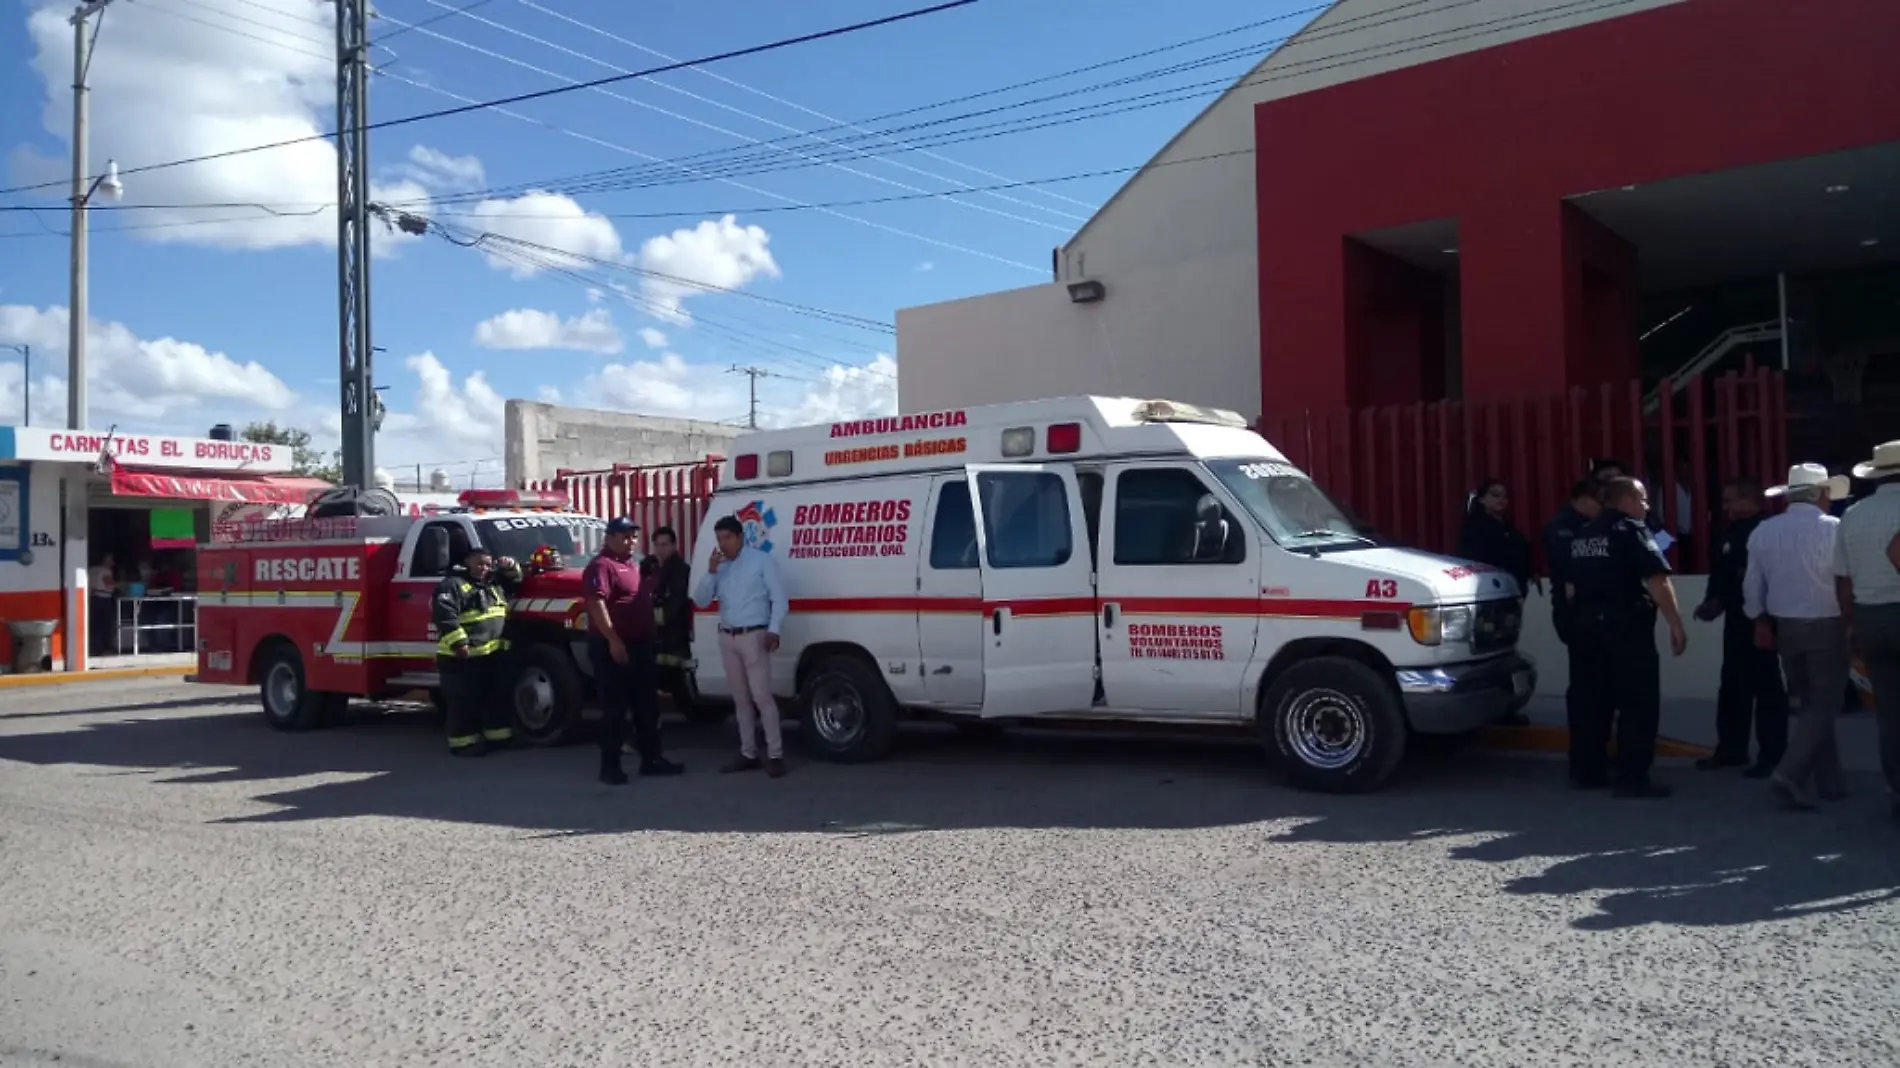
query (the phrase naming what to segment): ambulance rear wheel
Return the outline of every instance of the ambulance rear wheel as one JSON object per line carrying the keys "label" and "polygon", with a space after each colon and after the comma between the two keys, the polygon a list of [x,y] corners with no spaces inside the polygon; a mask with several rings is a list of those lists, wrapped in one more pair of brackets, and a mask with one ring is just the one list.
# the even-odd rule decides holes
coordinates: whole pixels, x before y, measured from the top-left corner
{"label": "ambulance rear wheel", "polygon": [[1304,788],[1331,793],[1360,793],[1375,790],[1393,773],[1404,753],[1409,732],[1401,703],[1389,680],[1367,664],[1347,657],[1327,656],[1299,662],[1286,669],[1264,694],[1260,711],[1260,729],[1269,751],[1281,760],[1291,781]]}
{"label": "ambulance rear wheel", "polygon": [[512,692],[515,730],[529,745],[551,746],[574,740],[582,729],[582,710],[585,698],[585,688],[577,665],[565,650],[549,644],[534,644],[521,651],[515,662]]}
{"label": "ambulance rear wheel", "polygon": [[826,656],[806,672],[800,684],[799,701],[803,716],[801,735],[814,756],[839,763],[861,763],[877,760],[888,752],[895,738],[899,710],[894,698],[876,670],[861,657],[845,654]]}
{"label": "ambulance rear wheel", "polygon": [[287,643],[281,643],[264,654],[259,671],[261,704],[268,723],[276,729],[287,731],[309,730],[321,725],[334,706],[330,695],[314,692],[308,689],[304,665],[296,649]]}

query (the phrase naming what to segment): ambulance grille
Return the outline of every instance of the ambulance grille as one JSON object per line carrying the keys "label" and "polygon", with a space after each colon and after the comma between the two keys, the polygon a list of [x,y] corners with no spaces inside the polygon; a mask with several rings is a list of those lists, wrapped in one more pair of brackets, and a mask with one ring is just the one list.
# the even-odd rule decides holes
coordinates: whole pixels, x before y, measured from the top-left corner
{"label": "ambulance grille", "polygon": [[1479,602],[1472,632],[1472,644],[1474,652],[1482,653],[1509,649],[1516,644],[1522,628],[1522,608],[1516,597]]}

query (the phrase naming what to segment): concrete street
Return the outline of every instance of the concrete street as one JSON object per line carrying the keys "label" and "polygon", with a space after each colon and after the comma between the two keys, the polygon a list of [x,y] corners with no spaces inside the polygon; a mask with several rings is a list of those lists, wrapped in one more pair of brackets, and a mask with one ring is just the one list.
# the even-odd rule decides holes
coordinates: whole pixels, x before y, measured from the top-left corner
{"label": "concrete street", "polygon": [[668,726],[688,776],[613,790],[593,783],[592,752],[570,748],[452,763],[422,716],[367,713],[357,724],[301,737],[270,732],[249,693],[148,680],[0,691],[0,1065],[195,1068],[231,1066],[1032,1065],[1886,1066],[1900,1064],[1900,844],[1872,776],[1857,776],[1858,796],[1814,815],[1775,811],[1758,784],[1673,766],[1662,773],[1682,791],[1668,802],[1622,802],[1563,790],[1561,766],[1543,757],[1470,753],[1414,761],[1384,794],[1349,799],[1300,794],[1277,784],[1252,748],[1199,743],[1020,735],[988,741],[920,730],[888,763],[844,768],[797,760],[784,781],[715,776],[727,733]]}

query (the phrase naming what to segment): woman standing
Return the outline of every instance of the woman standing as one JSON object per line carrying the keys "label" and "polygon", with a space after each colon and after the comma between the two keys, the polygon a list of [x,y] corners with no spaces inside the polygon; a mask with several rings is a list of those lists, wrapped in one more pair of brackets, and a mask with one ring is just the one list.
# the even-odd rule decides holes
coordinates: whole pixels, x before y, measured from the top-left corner
{"label": "woman standing", "polygon": [[[1531,547],[1526,536],[1517,529],[1509,517],[1510,498],[1508,488],[1499,480],[1487,478],[1467,501],[1467,512],[1458,547],[1458,556],[1499,569],[1511,575],[1518,584],[1520,606],[1535,584],[1541,594],[1542,583],[1533,576]],[[1507,725],[1526,725],[1530,721],[1521,713],[1516,713],[1504,721]]]}
{"label": "woman standing", "polygon": [[1534,583],[1541,584],[1532,574],[1532,556],[1528,540],[1509,519],[1510,498],[1508,488],[1499,480],[1489,479],[1468,499],[1467,513],[1458,548],[1458,556],[1505,571],[1517,581],[1521,598],[1528,594]]}

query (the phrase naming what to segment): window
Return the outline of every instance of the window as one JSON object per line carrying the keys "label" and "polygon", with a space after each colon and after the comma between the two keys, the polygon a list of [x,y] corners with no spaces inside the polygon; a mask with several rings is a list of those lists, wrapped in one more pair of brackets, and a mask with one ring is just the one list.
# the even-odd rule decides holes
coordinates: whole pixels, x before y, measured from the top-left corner
{"label": "window", "polygon": [[537,513],[525,515],[487,520],[478,523],[478,534],[484,547],[497,556],[508,556],[523,563],[543,545],[553,548],[567,568],[583,568],[599,551],[605,535],[605,521],[599,518],[568,513]]}
{"label": "window", "polygon": [[1333,500],[1303,472],[1281,459],[1210,459],[1204,465],[1281,546],[1301,552],[1331,552],[1366,548],[1378,544],[1346,509]]}
{"label": "window", "polygon": [[932,528],[929,561],[932,569],[974,569],[979,567],[976,527],[967,484],[962,478],[942,483]]}
{"label": "window", "polygon": [[1117,477],[1114,516],[1114,564],[1139,566],[1241,563],[1246,558],[1246,540],[1241,526],[1193,472],[1180,468],[1146,468],[1122,471]]}
{"label": "window", "polygon": [[1067,490],[1061,477],[1045,472],[979,473],[977,477],[977,486],[982,498],[989,564],[993,568],[1034,568],[1060,566],[1068,561],[1072,553],[1072,531]]}
{"label": "window", "polygon": [[[410,576],[420,578],[442,577],[447,574],[448,568],[459,563],[466,554],[469,544],[469,539],[463,524],[458,522],[439,521],[428,524],[419,536],[411,563]],[[435,531],[441,531],[447,540],[447,555],[445,560],[432,558],[431,545],[438,536]]]}

